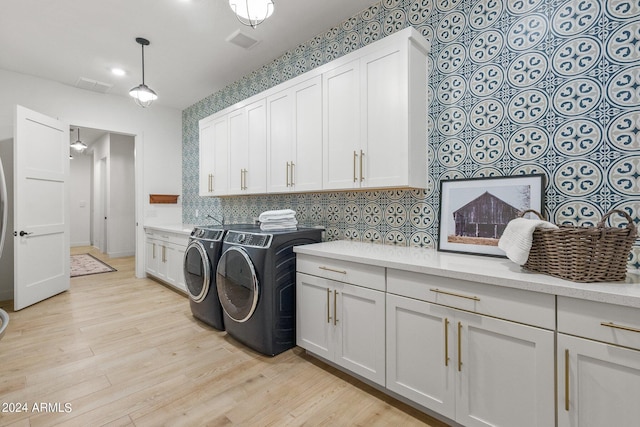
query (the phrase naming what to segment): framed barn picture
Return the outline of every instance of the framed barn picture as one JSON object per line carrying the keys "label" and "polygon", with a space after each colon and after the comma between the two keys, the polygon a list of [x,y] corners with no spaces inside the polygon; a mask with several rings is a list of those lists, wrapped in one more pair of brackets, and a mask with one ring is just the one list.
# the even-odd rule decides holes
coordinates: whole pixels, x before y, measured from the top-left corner
{"label": "framed barn picture", "polygon": [[497,177],[448,180],[440,180],[440,205],[438,250],[444,251],[493,256],[505,256],[504,252],[498,248],[498,242],[508,222],[517,217],[525,210],[532,208],[543,214],[545,177],[543,173],[508,177]]}

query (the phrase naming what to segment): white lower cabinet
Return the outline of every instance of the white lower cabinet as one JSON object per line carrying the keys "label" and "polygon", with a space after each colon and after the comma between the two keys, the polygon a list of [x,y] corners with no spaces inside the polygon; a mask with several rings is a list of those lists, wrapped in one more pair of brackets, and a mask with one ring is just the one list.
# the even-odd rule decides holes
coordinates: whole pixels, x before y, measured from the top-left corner
{"label": "white lower cabinet", "polygon": [[554,333],[551,331],[387,293],[387,388],[419,404],[466,426],[550,426],[554,424]]}
{"label": "white lower cabinet", "polygon": [[385,293],[380,291],[298,272],[296,277],[297,321],[296,327],[297,345],[360,376],[383,386],[385,381]]}
{"label": "white lower cabinet", "polygon": [[186,288],[183,269],[183,259],[187,244],[187,237],[182,235],[150,231],[146,231],[145,258],[145,270],[148,275],[151,275],[176,288],[186,291]]}
{"label": "white lower cabinet", "polygon": [[558,333],[558,427],[569,427],[636,426],[640,424],[640,406],[637,401],[640,394],[640,351]]}
{"label": "white lower cabinet", "polygon": [[640,422],[640,406],[637,401],[640,394],[640,309],[563,297],[558,297],[557,367],[558,373],[558,427],[638,426]]}

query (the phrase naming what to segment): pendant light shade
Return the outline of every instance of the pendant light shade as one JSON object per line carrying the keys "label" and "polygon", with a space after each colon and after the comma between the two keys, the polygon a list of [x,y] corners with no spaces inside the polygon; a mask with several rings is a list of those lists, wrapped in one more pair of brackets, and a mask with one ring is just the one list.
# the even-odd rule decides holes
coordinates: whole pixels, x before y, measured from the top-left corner
{"label": "pendant light shade", "polygon": [[77,129],[78,133],[77,141],[72,144],[71,143],[71,148],[72,148],[77,151],[80,152],[86,149],[87,147],[87,145],[83,142],[80,139],[80,130],[79,128]]}
{"label": "pendant light shade", "polygon": [[147,46],[151,43],[146,39],[140,37],[135,39],[137,43],[141,44],[142,50],[142,83],[139,85],[131,89],[129,93],[131,97],[133,97],[136,103],[140,106],[144,108],[150,106],[158,97],[156,93],[145,84],[144,61],[144,46]]}
{"label": "pendant light shade", "polygon": [[231,8],[236,15],[238,20],[244,25],[254,28],[272,15],[274,11],[274,2],[271,0],[229,0],[229,4]]}

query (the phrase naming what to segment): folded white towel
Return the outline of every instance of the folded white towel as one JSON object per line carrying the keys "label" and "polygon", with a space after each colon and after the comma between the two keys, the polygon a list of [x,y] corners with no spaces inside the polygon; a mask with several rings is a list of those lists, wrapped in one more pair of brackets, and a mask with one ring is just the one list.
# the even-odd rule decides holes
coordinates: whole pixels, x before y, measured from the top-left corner
{"label": "folded white towel", "polygon": [[261,230],[266,231],[281,231],[296,230],[297,228],[297,221],[294,223],[261,223],[260,226]]}
{"label": "folded white towel", "polygon": [[296,212],[290,209],[284,209],[282,210],[276,210],[266,211],[261,213],[258,218],[260,222],[264,222],[272,220],[295,218]]}
{"label": "folded white towel", "polygon": [[547,221],[522,218],[517,218],[510,221],[504,231],[498,243],[498,247],[503,250],[508,258],[519,265],[523,265],[527,262],[529,254],[533,241],[533,233],[535,229],[539,227],[544,228],[558,228],[557,226]]}

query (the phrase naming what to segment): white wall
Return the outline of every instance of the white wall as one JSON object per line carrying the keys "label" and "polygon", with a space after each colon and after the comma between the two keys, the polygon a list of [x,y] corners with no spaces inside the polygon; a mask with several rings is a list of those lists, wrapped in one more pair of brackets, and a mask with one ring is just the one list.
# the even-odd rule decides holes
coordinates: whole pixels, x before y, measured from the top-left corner
{"label": "white wall", "polygon": [[129,256],[134,254],[135,246],[134,232],[135,228],[135,207],[134,203],[135,199],[134,188],[135,179],[134,172],[134,142],[133,137],[122,135],[110,134],[109,155],[109,168],[107,172],[109,183],[108,203],[107,208],[107,253],[112,257]]}
{"label": "white wall", "polygon": [[136,232],[137,276],[143,276],[144,224],[182,223],[182,208],[180,203],[164,209],[158,209],[149,204],[149,193],[182,194],[182,119],[180,110],[155,104],[149,108],[143,109],[127,98],[88,91],[46,80],[0,69],[0,141],[13,137],[15,105],[19,104],[25,107],[78,126],[95,128],[135,136],[136,192],[136,220],[138,224]]}
{"label": "white wall", "polygon": [[107,217],[108,205],[109,186],[110,140],[110,134],[107,133],[92,144],[93,160],[93,172],[92,217],[92,244],[103,252],[107,252],[107,239],[104,233],[104,217]]}
{"label": "white wall", "polygon": [[70,242],[71,246],[87,246],[91,244],[90,214],[91,200],[91,184],[92,156],[75,152],[73,152],[74,157],[70,164]]}

